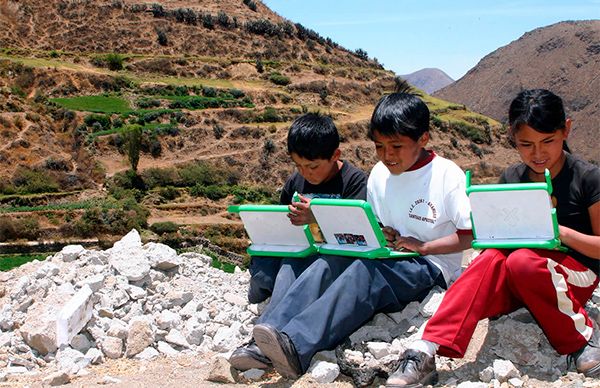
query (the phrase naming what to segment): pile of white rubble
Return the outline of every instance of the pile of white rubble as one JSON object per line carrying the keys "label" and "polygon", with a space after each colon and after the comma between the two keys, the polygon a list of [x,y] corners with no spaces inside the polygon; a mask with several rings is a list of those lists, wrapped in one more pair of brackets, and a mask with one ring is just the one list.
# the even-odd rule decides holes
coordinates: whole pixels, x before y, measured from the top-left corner
{"label": "pile of white rubble", "polygon": [[[0,382],[10,380],[12,375],[39,374],[47,384],[58,385],[86,372],[87,366],[122,357],[147,360],[162,356],[217,354],[223,357],[214,360],[215,365],[223,362],[236,347],[248,340],[254,321],[264,306],[248,304],[246,296],[249,273],[238,269],[232,275],[212,267],[210,257],[199,253],[178,253],[166,245],[154,243],[143,244],[137,231],[133,230],[107,251],[87,250],[80,246],[69,246],[42,262],[34,261],[10,272],[0,273]],[[486,339],[475,360],[462,366],[457,360],[437,359],[442,384],[481,387],[562,385],[600,386],[600,381],[587,379],[576,373],[566,374],[566,360],[554,352],[538,327],[525,309],[490,322]],[[400,313],[380,314],[352,335],[344,348],[317,353],[307,377],[318,383],[328,383],[340,378],[340,368],[351,374],[356,384],[381,383],[387,368],[397,362],[399,354],[441,302],[443,290],[433,290],[423,303],[411,303]],[[263,371],[251,370],[240,374],[216,372],[215,381],[257,381],[263,378]],[[589,307],[596,317],[599,308],[592,303]],[[593,302],[600,303],[600,295],[594,295]]]}

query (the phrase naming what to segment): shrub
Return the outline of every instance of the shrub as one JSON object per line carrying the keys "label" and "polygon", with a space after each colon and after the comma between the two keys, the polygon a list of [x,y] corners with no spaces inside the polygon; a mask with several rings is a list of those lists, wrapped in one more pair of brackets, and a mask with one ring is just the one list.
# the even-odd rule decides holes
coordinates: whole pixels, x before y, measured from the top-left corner
{"label": "shrub", "polygon": [[160,29],[158,30],[157,31],[157,39],[158,43],[162,46],[167,46],[168,44],[168,39],[167,35],[165,31],[161,29]]}
{"label": "shrub", "polygon": [[355,55],[359,58],[363,60],[368,60],[368,53],[364,50],[360,48],[359,48],[355,51]]}
{"label": "shrub", "polygon": [[200,196],[205,197],[212,200],[218,200],[224,198],[228,195],[228,187],[220,185],[213,185],[205,186],[198,184],[190,189],[190,194],[194,196]]}
{"label": "shrub", "polygon": [[452,126],[458,133],[477,144],[489,143],[491,140],[486,132],[477,127],[473,126],[461,121],[453,122]]}
{"label": "shrub", "polygon": [[217,20],[218,24],[225,28],[229,28],[230,26],[230,20],[228,15],[225,12],[221,11],[220,10],[217,16]]}
{"label": "shrub", "polygon": [[124,69],[123,68],[123,63],[124,57],[116,53],[111,53],[106,55],[105,59],[107,66],[109,69],[115,71]]}
{"label": "shrub", "polygon": [[211,87],[204,87],[203,86],[202,91],[203,96],[208,97],[217,97],[217,91],[215,88]]}
{"label": "shrub", "polygon": [[289,78],[277,72],[273,72],[269,77],[270,81],[277,85],[285,86],[289,84],[291,82]]}
{"label": "shrub", "polygon": [[239,99],[240,98],[245,97],[245,93],[241,90],[237,89],[229,89],[229,92],[233,98]]}
{"label": "shrub", "polygon": [[[108,115],[92,114],[88,114],[84,119],[85,125],[89,128],[96,128],[100,130],[107,130],[111,128],[111,120]],[[93,126],[96,125],[96,127]]]}
{"label": "shrub", "polygon": [[213,127],[213,133],[216,139],[220,139],[222,138],[224,133],[224,129],[221,125],[217,124],[214,124]]}
{"label": "shrub", "polygon": [[164,187],[159,190],[159,195],[163,198],[168,201],[172,201],[180,196],[180,192],[175,187],[171,186],[166,186],[168,187]]}
{"label": "shrub", "polygon": [[161,235],[168,233],[174,233],[178,231],[179,230],[179,226],[175,223],[168,221],[166,222],[158,222],[151,225],[150,228],[154,233]]}
{"label": "shrub", "polygon": [[259,121],[266,122],[278,122],[282,121],[282,119],[278,112],[275,108],[268,106],[267,106],[264,111],[261,117],[259,117]]}
{"label": "shrub", "polygon": [[17,188],[18,192],[23,193],[34,193],[55,192],[59,190],[59,186],[54,178],[43,171],[34,170],[24,167],[19,167],[13,175],[12,180],[13,185]]}
{"label": "shrub", "polygon": [[256,59],[255,64],[256,62],[256,69],[258,73],[263,73],[264,71],[264,67],[263,63],[260,59]]}

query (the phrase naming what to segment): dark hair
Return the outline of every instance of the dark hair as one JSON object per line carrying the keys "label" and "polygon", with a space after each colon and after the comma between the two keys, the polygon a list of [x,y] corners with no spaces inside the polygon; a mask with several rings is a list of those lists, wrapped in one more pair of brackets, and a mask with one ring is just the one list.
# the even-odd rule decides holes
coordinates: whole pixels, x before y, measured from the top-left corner
{"label": "dark hair", "polygon": [[[531,89],[520,92],[511,103],[509,111],[510,136],[512,140],[516,131],[517,133],[522,125],[526,125],[541,133],[552,133],[566,128],[566,116],[562,99],[550,91],[545,89]],[[564,142],[563,147],[566,151],[570,151],[566,142]]]}
{"label": "dark hair", "polygon": [[288,132],[287,145],[289,154],[295,153],[299,156],[308,160],[323,159],[329,160],[339,146],[340,140],[338,131],[331,117],[316,113],[307,113],[297,118],[291,125]]}
{"label": "dark hair", "polygon": [[385,136],[400,135],[407,136],[416,142],[425,132],[429,131],[430,112],[426,104],[419,98],[413,94],[405,93],[392,93],[380,99],[374,110],[368,132],[368,137],[373,141],[373,133],[376,131]]}

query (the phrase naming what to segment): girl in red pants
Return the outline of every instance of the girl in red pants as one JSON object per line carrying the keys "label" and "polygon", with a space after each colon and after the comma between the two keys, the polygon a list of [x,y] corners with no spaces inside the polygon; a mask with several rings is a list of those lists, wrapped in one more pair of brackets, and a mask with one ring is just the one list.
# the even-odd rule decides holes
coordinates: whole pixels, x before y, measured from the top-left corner
{"label": "girl in red pants", "polygon": [[600,269],[600,169],[570,154],[566,142],[571,129],[571,120],[566,118],[562,100],[550,91],[538,89],[522,91],[512,102],[509,111],[510,135],[523,162],[506,169],[500,179],[501,183],[544,181],[544,169],[550,170],[553,189],[553,202],[557,210],[560,238],[563,244],[570,248],[567,253],[535,249],[499,250],[490,248],[482,252],[448,290],[439,308],[426,325],[422,339],[412,343],[403,355],[401,365],[388,379],[386,387],[416,387],[437,382],[434,354],[458,358],[463,357],[479,320],[508,313],[524,306],[530,311],[557,352],[570,355],[578,371],[589,377],[600,377],[600,334],[597,324],[589,318],[584,306],[598,284]]}

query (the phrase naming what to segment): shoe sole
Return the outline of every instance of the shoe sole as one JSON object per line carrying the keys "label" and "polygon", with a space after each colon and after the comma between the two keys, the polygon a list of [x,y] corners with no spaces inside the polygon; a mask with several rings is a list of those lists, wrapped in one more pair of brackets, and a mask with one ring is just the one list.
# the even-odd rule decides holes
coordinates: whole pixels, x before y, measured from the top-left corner
{"label": "shoe sole", "polygon": [[253,337],[257,345],[268,359],[270,359],[274,368],[282,377],[290,379],[296,379],[300,376],[289,363],[285,354],[279,343],[277,336],[272,331],[267,328],[259,326],[255,326],[253,332]]}
{"label": "shoe sole", "polygon": [[269,368],[269,365],[258,360],[254,358],[249,354],[240,354],[236,355],[232,355],[229,360],[230,365],[236,369],[241,371],[245,371],[251,369],[265,369]]}
{"label": "shoe sole", "polygon": [[388,388],[422,388],[425,386],[430,385],[434,385],[438,382],[439,376],[436,370],[426,376],[418,383],[405,385],[391,384],[386,384],[385,387]]}
{"label": "shoe sole", "polygon": [[586,377],[597,378],[595,377],[600,377],[600,364],[597,365],[584,372],[584,374]]}

